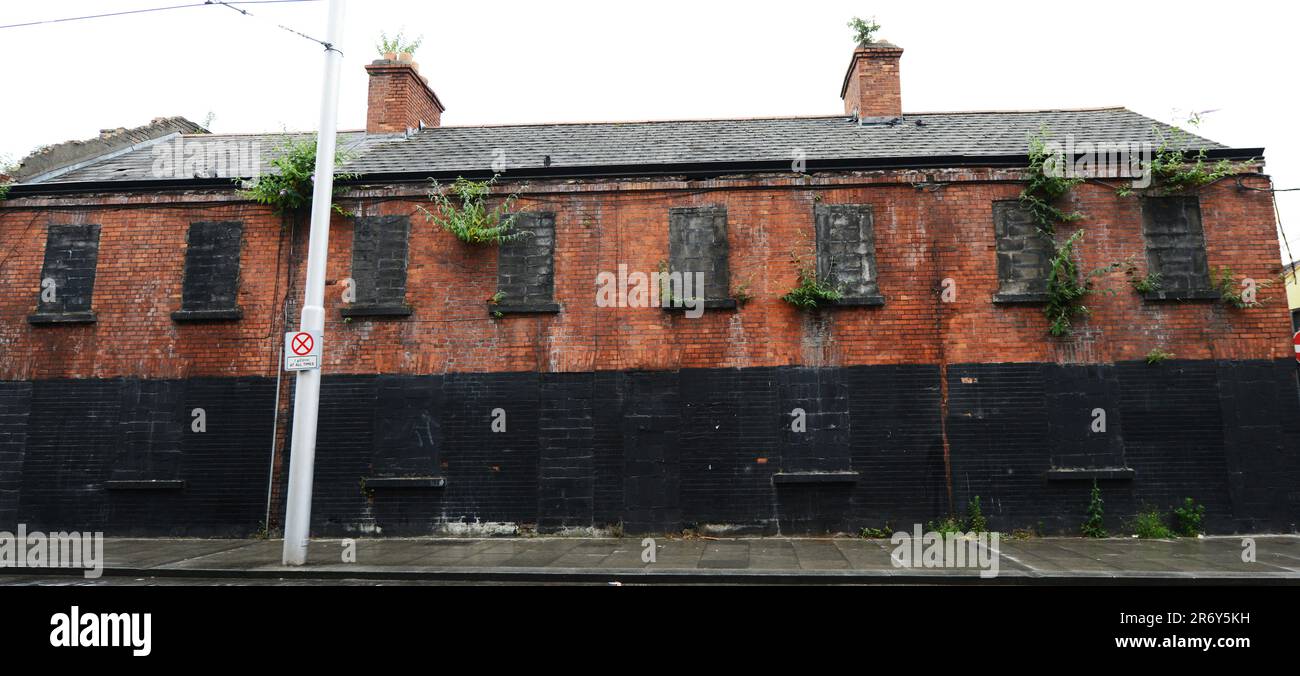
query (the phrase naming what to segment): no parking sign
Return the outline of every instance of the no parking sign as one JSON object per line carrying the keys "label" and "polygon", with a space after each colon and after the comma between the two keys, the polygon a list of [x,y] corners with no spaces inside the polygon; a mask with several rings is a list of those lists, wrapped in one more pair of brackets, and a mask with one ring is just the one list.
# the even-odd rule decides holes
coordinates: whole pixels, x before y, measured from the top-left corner
{"label": "no parking sign", "polygon": [[285,334],[284,368],[288,371],[298,371],[320,369],[321,349],[321,341],[319,335],[309,332],[290,332]]}

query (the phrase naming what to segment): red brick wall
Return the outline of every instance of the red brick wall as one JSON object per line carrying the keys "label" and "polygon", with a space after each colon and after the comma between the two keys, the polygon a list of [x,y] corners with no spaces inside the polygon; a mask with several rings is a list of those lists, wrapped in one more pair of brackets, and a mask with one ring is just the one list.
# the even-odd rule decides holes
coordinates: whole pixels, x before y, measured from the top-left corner
{"label": "red brick wall", "polygon": [[[926,177],[913,172],[798,178],[777,176],[707,181],[532,183],[519,206],[554,211],[557,217],[556,296],[565,309],[559,315],[489,317],[485,302],[496,290],[495,249],[465,246],[417,214],[425,186],[405,186],[367,192],[347,205],[365,214],[412,214],[407,301],[416,309],[409,319],[343,321],[339,314],[343,278],[350,276],[351,221],[336,215],[331,232],[325,349],[327,373],[541,371],[961,362],[1105,362],[1140,359],[1156,346],[1186,359],[1275,359],[1290,356],[1289,317],[1281,284],[1261,290],[1262,307],[1234,311],[1221,303],[1145,303],[1118,272],[1099,281],[1116,292],[1088,298],[1093,314],[1068,341],[1050,338],[1041,308],[996,306],[990,300],[998,288],[991,202],[1017,196],[1016,172],[931,172],[945,186],[926,191],[912,186]],[[121,204],[97,206],[72,200],[11,200],[0,210],[0,355],[0,379],[121,376],[170,377],[274,375],[283,327],[279,320],[288,281],[293,301],[300,302],[306,227],[298,227],[295,241],[282,234],[282,221],[261,206],[219,202],[228,195],[111,198]],[[595,276],[623,264],[647,274],[668,258],[668,208],[713,204],[727,206],[732,289],[746,283],[755,298],[738,311],[710,311],[694,320],[656,308],[597,308]],[[792,250],[812,247],[814,202],[873,204],[880,290],[888,298],[884,308],[835,308],[815,316],[798,312],[777,298],[796,284]],[[236,219],[245,221],[240,300],[245,319],[229,323],[175,324],[169,316],[180,304],[186,228],[192,220]],[[48,223],[98,222],[102,229],[94,302],[96,325],[31,327],[25,320],[35,305]],[[1233,182],[1220,182],[1201,193],[1209,263],[1264,282],[1279,271],[1271,194],[1237,191]],[[1087,183],[1074,190],[1072,206],[1088,215],[1074,226],[1087,232],[1078,248],[1085,270],[1131,256],[1146,271],[1139,201]],[[938,287],[945,277],[956,281],[956,303],[939,303]],[[1267,188],[1267,178],[1255,177],[1247,185]]]}

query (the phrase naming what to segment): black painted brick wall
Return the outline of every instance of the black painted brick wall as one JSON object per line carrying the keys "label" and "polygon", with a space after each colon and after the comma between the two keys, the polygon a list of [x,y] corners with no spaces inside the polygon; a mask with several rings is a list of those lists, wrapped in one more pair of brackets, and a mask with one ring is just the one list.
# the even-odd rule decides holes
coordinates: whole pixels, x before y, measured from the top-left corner
{"label": "black painted brick wall", "polygon": [[32,382],[0,382],[0,529],[17,523],[17,511],[21,493],[22,469],[27,447],[28,421],[31,409]]}
{"label": "black painted brick wall", "polygon": [[538,481],[539,485],[538,528],[544,531],[593,526],[594,515],[595,463],[594,440],[594,381],[590,374],[573,373],[543,375],[540,385],[538,436],[539,464]]}
{"label": "black painted brick wall", "polygon": [[[25,522],[31,530],[102,530],[109,536],[154,535],[245,536],[256,532],[264,518],[274,400],[274,380],[243,378],[175,381],[101,380],[49,380],[32,382],[30,396],[0,397],[0,421],[13,421],[26,415],[27,423],[17,508],[10,521],[0,521],[0,528]],[[104,484],[136,454],[162,451],[169,462],[131,467],[130,478],[160,478],[155,474],[140,474],[141,467],[186,481],[183,491],[109,491]],[[195,407],[206,410],[207,432],[192,432],[188,415]],[[173,455],[179,428],[179,459]],[[0,485],[11,482],[11,477],[0,477]],[[17,432],[9,430],[10,442]]]}
{"label": "black painted brick wall", "polygon": [[[436,376],[328,376],[323,385],[313,513],[316,534],[421,534],[495,523],[556,529],[622,525],[629,534],[695,527],[757,533],[852,532],[864,526],[906,528],[949,513],[938,366],[912,365],[816,369],[774,368],[642,372],[467,374]],[[1074,533],[1083,519],[1091,483],[1048,481],[1047,471],[1065,461],[1078,465],[1123,463],[1137,472],[1134,481],[1101,481],[1109,528],[1118,533],[1143,504],[1166,510],[1189,496],[1208,506],[1207,526],[1214,532],[1290,530],[1300,518],[1300,406],[1294,363],[1280,362],[1175,362],[1063,367],[1044,364],[951,365],[948,369],[947,439],[956,512],[978,494],[992,526]],[[112,534],[246,535],[257,529],[265,505],[274,380],[214,379],[181,381],[63,380],[0,384],[0,511],[0,528],[22,522],[37,530],[103,529]],[[856,483],[773,486],[772,475],[809,457],[786,436],[791,396],[827,412],[820,427],[847,425],[847,468],[859,474]],[[118,471],[144,466],[146,477],[181,477],[188,485],[176,492],[107,492],[103,484]],[[445,488],[366,488],[364,477],[429,475],[446,477]],[[1108,432],[1123,441],[1091,439],[1091,409],[1106,409]],[[846,457],[834,432],[827,447],[815,446],[817,460]],[[207,434],[192,433],[190,412],[198,406],[207,410]],[[506,411],[506,432],[492,432],[493,408]],[[178,464],[154,460],[178,454]]]}

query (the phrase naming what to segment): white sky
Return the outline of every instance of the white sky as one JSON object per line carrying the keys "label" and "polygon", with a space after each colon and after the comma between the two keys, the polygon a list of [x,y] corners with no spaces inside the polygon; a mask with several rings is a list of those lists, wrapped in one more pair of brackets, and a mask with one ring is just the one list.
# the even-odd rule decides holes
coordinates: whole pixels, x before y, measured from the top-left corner
{"label": "white sky", "polygon": [[[340,115],[341,128],[364,128],[367,80],[362,65],[375,58],[374,44],[381,30],[425,37],[416,59],[446,107],[444,125],[591,120],[630,120],[836,114],[843,112],[838,93],[853,45],[848,18],[874,16],[884,27],[878,36],[903,46],[902,85],[905,112],[1123,105],[1165,122],[1182,122],[1190,111],[1211,111],[1198,133],[1234,147],[1263,147],[1277,188],[1300,188],[1300,122],[1295,121],[1300,12],[1298,3],[1147,2],[1099,0],[1077,3],[925,0],[907,2],[658,0],[652,3],[581,1],[400,2],[395,0],[352,0],[348,5]],[[218,6],[0,30],[0,63],[6,64],[0,119],[0,157],[17,160],[39,144],[96,136],[100,128],[138,126],[157,116],[182,115],[201,123],[210,111],[216,132],[310,130],[317,120],[322,58],[319,46],[274,27],[279,22],[323,38],[326,4],[245,5],[252,18]],[[185,3],[181,0],[23,2],[0,1],[0,25]],[[1300,256],[1300,191],[1277,195],[1292,248]]]}

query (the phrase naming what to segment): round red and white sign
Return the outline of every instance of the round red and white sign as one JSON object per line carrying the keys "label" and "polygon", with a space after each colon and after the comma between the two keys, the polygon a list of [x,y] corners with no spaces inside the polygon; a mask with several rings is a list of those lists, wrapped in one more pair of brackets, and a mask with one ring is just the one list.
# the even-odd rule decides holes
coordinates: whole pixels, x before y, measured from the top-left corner
{"label": "round red and white sign", "polygon": [[290,342],[291,351],[296,355],[300,356],[310,354],[314,346],[314,339],[310,333],[301,332],[293,336]]}

